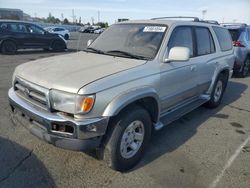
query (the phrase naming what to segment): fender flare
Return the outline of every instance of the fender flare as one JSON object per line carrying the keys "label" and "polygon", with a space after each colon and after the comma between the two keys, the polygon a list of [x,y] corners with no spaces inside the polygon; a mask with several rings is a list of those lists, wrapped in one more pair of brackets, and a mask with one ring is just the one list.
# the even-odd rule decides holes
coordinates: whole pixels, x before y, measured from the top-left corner
{"label": "fender flare", "polygon": [[160,100],[158,95],[155,89],[149,87],[145,87],[141,88],[141,87],[139,88],[135,88],[121,94],[114,98],[107,106],[104,111],[102,115],[104,116],[108,116],[108,117],[117,115],[120,111],[130,104],[140,99],[147,98],[145,97],[150,97],[156,100],[158,109],[158,112],[157,119],[159,118],[160,106]]}

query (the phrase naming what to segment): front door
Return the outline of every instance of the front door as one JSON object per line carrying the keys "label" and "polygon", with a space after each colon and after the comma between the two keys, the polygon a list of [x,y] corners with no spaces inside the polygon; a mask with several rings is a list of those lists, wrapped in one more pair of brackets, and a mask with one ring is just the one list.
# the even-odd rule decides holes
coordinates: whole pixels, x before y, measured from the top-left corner
{"label": "front door", "polygon": [[161,111],[163,112],[172,107],[193,97],[197,95],[198,76],[197,71],[197,64],[198,62],[194,60],[193,55],[194,57],[194,49],[193,40],[192,27],[186,26],[182,26],[180,27],[176,27],[173,31],[168,43],[167,47],[168,51],[174,47],[186,47],[190,49],[190,57],[189,61],[184,62],[180,62],[176,61],[168,63],[161,63],[161,87],[160,91],[161,107]]}

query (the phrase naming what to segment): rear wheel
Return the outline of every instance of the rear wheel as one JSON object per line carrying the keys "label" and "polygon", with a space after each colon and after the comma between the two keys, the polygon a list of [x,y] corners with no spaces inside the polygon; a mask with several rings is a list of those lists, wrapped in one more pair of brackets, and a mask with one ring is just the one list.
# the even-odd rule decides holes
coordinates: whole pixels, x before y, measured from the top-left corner
{"label": "rear wheel", "polygon": [[250,59],[248,59],[250,58],[246,59],[246,61],[245,61],[241,71],[240,73],[240,77],[244,78],[245,77],[247,76],[249,71],[250,65]]}
{"label": "rear wheel", "polygon": [[7,41],[3,42],[3,43],[1,47],[1,51],[3,54],[7,54],[12,55],[10,54],[15,54],[17,50],[17,44],[16,46],[15,42],[11,41]]}
{"label": "rear wheel", "polygon": [[216,108],[221,102],[224,92],[225,88],[227,84],[227,77],[222,74],[220,74],[217,79],[214,86],[211,96],[210,100],[206,103],[205,104],[206,107],[211,108]]}
{"label": "rear wheel", "polygon": [[57,40],[59,41],[54,41],[52,45],[52,50],[56,52],[63,51],[65,48],[65,44],[61,41]]}
{"label": "rear wheel", "polygon": [[149,113],[145,109],[138,106],[134,106],[129,108],[128,108],[121,113],[113,120],[109,126],[111,127],[106,138],[104,142],[104,149],[103,158],[106,163],[112,168],[119,171],[126,171],[132,168],[139,162],[142,157],[149,142],[151,135],[151,130],[152,124],[151,119]]}

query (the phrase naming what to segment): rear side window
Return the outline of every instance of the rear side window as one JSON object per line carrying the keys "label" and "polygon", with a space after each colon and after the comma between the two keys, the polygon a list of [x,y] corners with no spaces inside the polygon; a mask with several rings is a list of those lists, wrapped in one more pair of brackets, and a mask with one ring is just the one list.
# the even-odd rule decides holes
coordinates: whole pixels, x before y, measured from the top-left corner
{"label": "rear side window", "polygon": [[240,29],[229,29],[229,31],[231,35],[233,41],[237,41],[240,36]]}
{"label": "rear side window", "polygon": [[194,56],[193,51],[193,46],[192,31],[191,27],[187,27],[183,26],[185,27],[178,27],[173,30],[175,31],[173,31],[168,44],[168,50],[169,50],[174,47],[186,47],[190,49],[190,57],[192,57]]}
{"label": "rear side window", "polygon": [[228,29],[224,28],[217,27],[213,27],[213,29],[216,35],[219,42],[220,47],[222,51],[227,51],[232,49],[232,39],[229,33]]}
{"label": "rear side window", "polygon": [[199,27],[195,28],[195,31],[197,43],[197,55],[199,56],[214,53],[215,51],[214,41],[213,40],[209,30],[207,29],[209,28],[202,27]]}
{"label": "rear side window", "polygon": [[22,24],[16,23],[11,23],[10,25],[9,23],[10,30],[13,32],[23,32],[23,33],[27,32],[26,26]]}

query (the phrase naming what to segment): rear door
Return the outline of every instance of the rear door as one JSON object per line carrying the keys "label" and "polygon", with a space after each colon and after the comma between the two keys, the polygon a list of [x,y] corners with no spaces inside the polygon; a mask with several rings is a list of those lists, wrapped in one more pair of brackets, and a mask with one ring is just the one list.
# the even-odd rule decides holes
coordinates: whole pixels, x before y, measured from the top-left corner
{"label": "rear door", "polygon": [[197,82],[198,80],[198,90],[199,94],[205,93],[208,89],[212,81],[213,75],[215,71],[216,67],[218,63],[216,57],[217,57],[216,53],[215,44],[211,33],[209,28],[207,27],[200,27],[195,26],[194,29],[194,34],[196,43],[195,56],[197,56],[193,59],[196,61],[198,77]]}
{"label": "rear door", "polygon": [[18,46],[22,48],[23,47],[24,47],[28,46],[30,42],[26,39],[29,37],[29,33],[28,32],[25,24],[23,23],[16,23],[12,22],[8,24],[9,26],[9,28],[12,33],[15,40],[16,41],[18,42]]}

